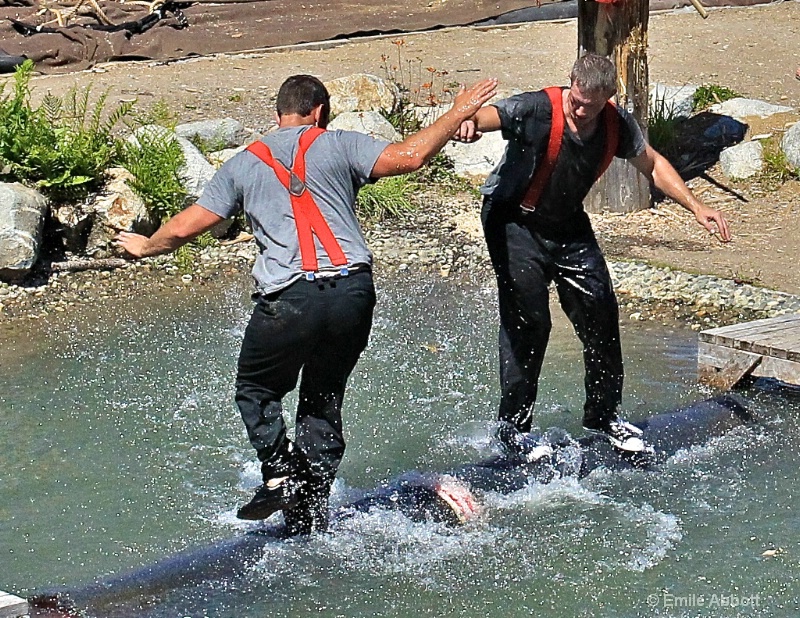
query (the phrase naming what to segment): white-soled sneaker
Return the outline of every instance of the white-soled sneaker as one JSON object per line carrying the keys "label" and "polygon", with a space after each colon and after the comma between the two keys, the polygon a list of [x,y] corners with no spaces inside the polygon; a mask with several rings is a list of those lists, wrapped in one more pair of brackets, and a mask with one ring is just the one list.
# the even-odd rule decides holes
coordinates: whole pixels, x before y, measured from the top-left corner
{"label": "white-soled sneaker", "polygon": [[597,433],[601,433],[606,436],[614,447],[621,450],[629,452],[653,452],[653,448],[644,442],[642,430],[621,418],[616,416],[605,425],[601,427],[589,427],[584,425],[585,430]]}
{"label": "white-soled sneaker", "polygon": [[543,460],[549,460],[553,453],[553,447],[540,436],[536,434],[521,432],[515,429],[509,424],[503,424],[498,430],[496,436],[505,455],[510,458],[525,463],[533,463]]}

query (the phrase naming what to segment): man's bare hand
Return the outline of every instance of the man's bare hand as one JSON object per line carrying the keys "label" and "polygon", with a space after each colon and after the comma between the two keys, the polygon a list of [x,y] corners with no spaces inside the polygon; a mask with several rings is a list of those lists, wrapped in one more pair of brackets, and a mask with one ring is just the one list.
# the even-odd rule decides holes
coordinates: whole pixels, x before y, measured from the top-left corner
{"label": "man's bare hand", "polygon": [[115,240],[118,246],[122,248],[126,253],[128,257],[136,258],[137,259],[145,256],[145,248],[146,244],[149,240],[149,238],[145,236],[129,232],[122,231],[116,236]]}
{"label": "man's bare hand", "polygon": [[475,120],[469,119],[462,122],[459,128],[452,138],[455,141],[466,143],[473,143],[477,141],[482,137],[483,133],[477,130]]}
{"label": "man's bare hand", "polygon": [[719,234],[720,241],[727,242],[731,241],[731,236],[727,221],[720,211],[704,206],[695,211],[695,216],[698,222],[712,234]]}
{"label": "man's bare hand", "polygon": [[497,79],[491,78],[478,82],[467,89],[462,85],[455,97],[452,109],[455,112],[465,120],[470,118],[488,101],[496,95],[497,87],[498,83]]}

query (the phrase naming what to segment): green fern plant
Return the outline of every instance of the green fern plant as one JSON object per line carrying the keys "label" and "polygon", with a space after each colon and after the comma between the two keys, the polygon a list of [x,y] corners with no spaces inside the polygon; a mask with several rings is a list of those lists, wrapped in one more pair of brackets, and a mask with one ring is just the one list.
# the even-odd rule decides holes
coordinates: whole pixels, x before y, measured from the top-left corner
{"label": "green fern plant", "polygon": [[133,103],[123,102],[103,121],[107,95],[101,95],[94,105],[90,104],[90,88],[79,92],[74,88],[62,99],[48,93],[38,108],[31,107],[29,83],[34,63],[27,61],[15,71],[13,94],[0,98],[0,179],[18,181],[36,186],[51,198],[58,201],[74,201],[86,195],[88,191],[102,182],[105,171],[118,154],[119,142],[112,134],[113,127],[132,110]]}
{"label": "green fern plant", "polygon": [[187,193],[179,172],[184,163],[184,157],[180,144],[169,132],[151,131],[140,131],[136,143],[128,142],[124,144],[121,151],[120,162],[135,178],[127,183],[143,201],[148,210],[164,221],[178,212],[184,207]]}

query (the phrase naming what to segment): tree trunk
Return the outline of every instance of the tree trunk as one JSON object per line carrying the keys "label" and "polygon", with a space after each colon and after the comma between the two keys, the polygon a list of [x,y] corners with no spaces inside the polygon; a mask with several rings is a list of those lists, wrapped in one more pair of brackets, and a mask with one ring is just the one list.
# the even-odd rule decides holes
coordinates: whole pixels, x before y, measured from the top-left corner
{"label": "tree trunk", "polygon": [[[620,0],[614,3],[603,3],[592,0],[578,0],[578,39],[579,55],[593,53],[610,58],[617,68],[617,104],[633,114],[646,134],[648,111],[647,31],[649,12],[649,0]],[[627,161],[615,158],[611,165],[586,198],[585,203],[587,212],[631,212],[651,207],[651,196],[649,182]]]}

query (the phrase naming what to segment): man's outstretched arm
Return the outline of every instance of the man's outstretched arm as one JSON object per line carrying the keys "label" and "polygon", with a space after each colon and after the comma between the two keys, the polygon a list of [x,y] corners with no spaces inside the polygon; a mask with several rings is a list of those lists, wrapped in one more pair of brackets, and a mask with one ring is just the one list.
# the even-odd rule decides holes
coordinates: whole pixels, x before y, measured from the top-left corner
{"label": "man's outstretched arm", "polygon": [[441,150],[459,129],[463,121],[474,116],[482,106],[496,94],[497,80],[488,79],[477,83],[468,89],[462,89],[456,96],[452,107],[431,125],[408,137],[402,142],[388,145],[378,158],[371,173],[373,179],[416,171]]}
{"label": "man's outstretched arm", "polygon": [[480,139],[483,133],[502,129],[499,113],[495,106],[490,105],[482,108],[471,118],[462,122],[460,127],[453,137],[454,140],[466,143],[471,143]]}
{"label": "man's outstretched arm", "polygon": [[669,161],[648,144],[642,154],[630,160],[634,167],[644,175],[662,192],[693,214],[697,221],[711,233],[718,233],[722,241],[727,242],[731,240],[731,236],[727,221],[721,212],[702,203],[692,192]]}
{"label": "man's outstretched arm", "polygon": [[193,204],[171,218],[150,237],[128,232],[120,232],[116,238],[117,243],[132,257],[137,258],[149,257],[170,252],[189,242],[204,232],[209,230],[225,219],[197,204]]}

